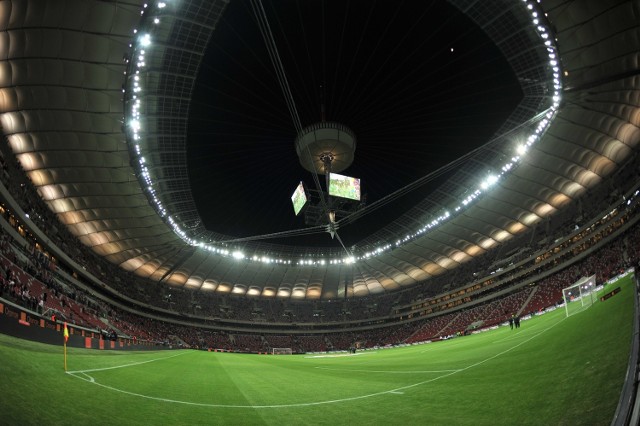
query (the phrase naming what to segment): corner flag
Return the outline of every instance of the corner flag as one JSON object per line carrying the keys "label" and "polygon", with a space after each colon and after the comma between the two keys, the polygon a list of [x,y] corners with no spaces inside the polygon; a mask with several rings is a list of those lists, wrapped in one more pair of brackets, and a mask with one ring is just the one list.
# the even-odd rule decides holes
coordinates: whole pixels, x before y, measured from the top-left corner
{"label": "corner flag", "polygon": [[66,321],[64,324],[63,332],[64,340],[63,348],[64,346],[64,367],[65,373],[67,370],[67,354],[66,345],[69,337],[69,333]]}

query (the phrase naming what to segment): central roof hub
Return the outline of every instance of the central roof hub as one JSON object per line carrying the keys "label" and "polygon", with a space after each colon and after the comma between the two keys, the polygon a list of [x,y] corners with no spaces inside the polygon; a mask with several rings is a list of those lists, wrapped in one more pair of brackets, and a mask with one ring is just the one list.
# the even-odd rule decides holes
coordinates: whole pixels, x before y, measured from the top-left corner
{"label": "central roof hub", "polygon": [[354,159],[354,155],[356,144],[356,138],[354,133],[351,129],[344,125],[336,122],[322,122],[313,124],[302,129],[298,134],[295,141],[296,152],[300,160],[301,165],[310,172],[314,172],[324,175],[327,171],[327,166],[330,166],[330,172],[341,172],[350,166]]}

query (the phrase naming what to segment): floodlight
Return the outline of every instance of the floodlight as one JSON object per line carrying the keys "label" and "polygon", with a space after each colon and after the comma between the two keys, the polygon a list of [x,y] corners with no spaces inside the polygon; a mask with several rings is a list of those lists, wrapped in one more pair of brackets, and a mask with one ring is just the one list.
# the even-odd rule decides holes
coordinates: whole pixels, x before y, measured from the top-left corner
{"label": "floodlight", "polygon": [[144,34],[141,38],[140,40],[140,44],[143,46],[149,46],[151,43],[151,39],[149,34]]}

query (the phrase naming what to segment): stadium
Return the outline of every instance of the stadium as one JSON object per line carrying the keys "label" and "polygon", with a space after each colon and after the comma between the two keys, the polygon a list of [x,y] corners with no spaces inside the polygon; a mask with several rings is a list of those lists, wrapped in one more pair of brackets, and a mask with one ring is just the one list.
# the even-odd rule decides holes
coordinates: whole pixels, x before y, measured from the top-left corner
{"label": "stadium", "polygon": [[640,409],[637,393],[639,325],[636,267],[640,266],[640,74],[640,4],[623,0],[455,0],[426,2],[207,0],[124,1],[90,0],[6,0],[0,3],[0,124],[5,142],[0,149],[0,357],[1,424],[398,424],[638,424]]}

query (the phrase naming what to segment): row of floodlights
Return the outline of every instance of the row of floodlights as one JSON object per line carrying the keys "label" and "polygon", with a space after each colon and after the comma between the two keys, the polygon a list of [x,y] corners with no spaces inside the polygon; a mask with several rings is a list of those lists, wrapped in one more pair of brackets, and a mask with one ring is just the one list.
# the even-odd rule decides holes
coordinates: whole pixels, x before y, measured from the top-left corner
{"label": "row of floodlights", "polygon": [[[143,90],[140,80],[140,72],[146,65],[145,59],[146,51],[152,47],[152,36],[148,32],[138,36],[136,45],[130,44],[137,54],[131,87],[132,97],[129,126],[135,145],[135,149],[145,188],[150,195],[159,214],[166,218],[175,233],[189,245],[197,246],[223,256],[229,256],[238,260],[247,260],[270,264],[301,265],[316,266],[320,265],[351,264],[359,260],[365,260],[400,246],[426,233],[451,218],[452,214],[447,211],[412,233],[394,242],[382,245],[357,257],[351,256],[338,259],[301,259],[296,261],[259,255],[247,255],[240,250],[232,251],[190,238],[180,225],[169,215],[156,191],[139,143],[142,131],[140,97]],[[552,105],[533,133],[527,138],[526,142],[516,148],[517,154],[511,160],[501,167],[500,172],[488,174],[474,191],[460,202],[453,210],[457,213],[469,206],[481,195],[496,185],[503,176],[519,163],[530,147],[544,134],[555,115],[561,99],[561,91],[560,71],[556,48],[547,29],[543,26],[533,1],[522,0],[530,12],[532,23],[546,47],[553,76],[553,88]],[[157,10],[163,9],[167,6],[167,2],[157,2]],[[154,24],[160,24],[160,18],[157,16],[152,19]],[[148,6],[145,2],[141,15],[143,15]],[[133,32],[137,35],[137,28]]]}
{"label": "row of floodlights", "polygon": [[[138,30],[134,28],[133,32],[137,37],[137,43],[132,56],[135,60],[134,69],[129,71],[133,74],[130,78],[131,95],[129,127],[135,146],[134,146],[140,170],[140,174],[144,182],[144,187],[150,195],[155,205],[157,210],[162,217],[167,217],[167,211],[164,207],[160,198],[156,192],[152,178],[141,150],[140,144],[142,128],[141,113],[141,93],[143,89],[141,82],[141,72],[146,65],[146,57],[147,51],[152,45],[152,37],[149,32],[138,34]],[[161,1],[156,4],[157,10],[162,10],[167,6],[167,2]],[[173,222],[171,227],[177,232],[181,231],[175,222],[169,218],[169,223]],[[145,3],[140,13],[144,15],[150,4]],[[155,16],[152,21],[157,26],[160,22],[160,16]],[[134,47],[132,43],[129,47]],[[129,59],[124,59],[128,63]]]}
{"label": "row of floodlights", "polygon": [[[237,250],[230,253],[233,258],[237,260],[251,260],[253,261],[271,264],[284,264],[289,265],[293,264],[300,265],[310,265],[314,266],[332,264],[351,264],[355,262],[355,258],[351,256],[340,259],[327,260],[325,259],[300,259],[296,262],[289,260],[273,258],[266,256],[262,256],[254,255],[250,257],[240,250]],[[230,252],[225,251],[227,255]]]}

